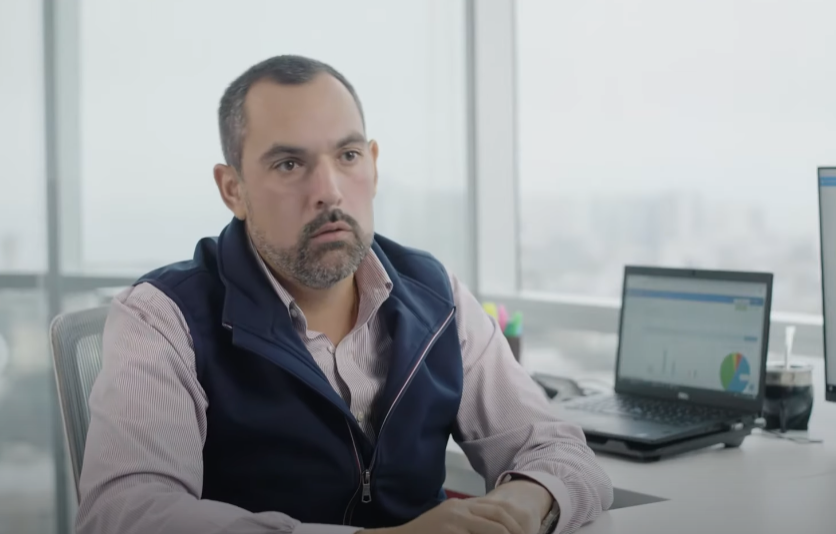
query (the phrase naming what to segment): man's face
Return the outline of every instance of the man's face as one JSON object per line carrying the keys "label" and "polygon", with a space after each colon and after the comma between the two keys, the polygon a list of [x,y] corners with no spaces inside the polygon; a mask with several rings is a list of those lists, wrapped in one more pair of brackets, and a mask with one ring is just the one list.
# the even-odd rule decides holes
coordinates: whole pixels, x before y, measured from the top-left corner
{"label": "man's face", "polygon": [[[244,135],[240,179],[228,184],[230,177],[220,178],[216,167],[216,177],[225,200],[238,217],[245,220],[250,235],[260,254],[280,275],[304,286],[320,289],[330,287],[355,272],[370,247],[373,233],[373,203],[377,180],[377,145],[366,141],[360,112],[349,91],[336,78],[323,74],[302,85],[281,85],[266,80],[252,86],[245,100],[247,123]],[[224,175],[234,171],[225,166],[218,166],[226,169]],[[224,191],[232,189],[237,191],[228,196]]]}

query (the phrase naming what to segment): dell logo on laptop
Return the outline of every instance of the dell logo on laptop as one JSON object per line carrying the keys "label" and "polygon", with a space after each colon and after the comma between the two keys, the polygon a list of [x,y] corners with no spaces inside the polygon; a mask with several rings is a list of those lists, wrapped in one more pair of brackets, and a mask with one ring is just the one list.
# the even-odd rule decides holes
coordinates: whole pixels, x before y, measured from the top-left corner
{"label": "dell logo on laptop", "polygon": [[678,399],[686,401],[689,400],[689,396],[688,393],[682,392],[678,392],[677,397],[679,398]]}

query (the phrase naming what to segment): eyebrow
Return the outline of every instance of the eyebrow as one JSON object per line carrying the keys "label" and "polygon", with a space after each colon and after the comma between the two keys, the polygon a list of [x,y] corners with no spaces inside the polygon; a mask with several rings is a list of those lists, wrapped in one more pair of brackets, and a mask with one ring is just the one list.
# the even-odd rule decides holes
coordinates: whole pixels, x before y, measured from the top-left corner
{"label": "eyebrow", "polygon": [[[266,165],[281,156],[287,155],[296,156],[303,156],[309,152],[304,148],[288,145],[274,144],[260,156],[260,161]],[[338,149],[355,144],[366,144],[366,137],[362,134],[356,131],[347,135],[334,144],[334,148]]]}
{"label": "eyebrow", "polygon": [[367,142],[365,136],[359,132],[356,131],[349,134],[336,143],[335,148],[343,148],[349,145],[356,144],[364,144]]}
{"label": "eyebrow", "polygon": [[288,155],[299,156],[304,155],[307,151],[303,148],[286,145],[274,144],[268,150],[264,152],[260,158],[260,161],[265,164],[268,164],[280,156]]}

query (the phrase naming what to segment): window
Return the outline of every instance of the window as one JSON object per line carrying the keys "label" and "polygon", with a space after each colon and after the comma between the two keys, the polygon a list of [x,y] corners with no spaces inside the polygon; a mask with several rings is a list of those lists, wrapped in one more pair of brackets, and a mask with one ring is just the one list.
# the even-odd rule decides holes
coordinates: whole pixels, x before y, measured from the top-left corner
{"label": "window", "polygon": [[55,487],[52,438],[51,390],[55,388],[53,374],[50,364],[46,330],[46,306],[41,292],[28,290],[6,290],[0,287],[0,523],[22,534],[38,534],[51,531],[54,527]]}
{"label": "window", "polygon": [[773,310],[820,313],[816,167],[834,162],[833,144],[836,121],[836,50],[830,41],[836,6],[832,1],[760,2],[753,0],[698,0],[677,3],[661,0],[560,2],[527,0],[517,2],[518,78],[521,279],[525,290],[619,297],[624,263],[772,271],[776,274]]}
{"label": "window", "polygon": [[376,207],[377,231],[409,245],[432,251],[455,272],[466,272],[466,152],[464,4],[461,0],[394,2],[379,0],[356,3],[337,0],[296,2],[254,1],[236,3],[198,0],[127,3],[93,0],[81,3],[81,144],[83,269],[87,272],[136,273],[190,256],[197,238],[216,234],[232,217],[219,198],[212,176],[212,165],[222,161],[216,118],[217,103],[227,84],[251,65],[276,54],[303,54],[332,64],[354,84],[364,104],[369,136],[380,141],[380,182]]}
{"label": "window", "polygon": [[0,237],[0,272],[24,272],[43,271],[46,266],[44,192],[44,141],[42,36],[41,3],[24,0],[11,0],[0,3],[0,95],[0,159],[3,163],[3,169],[0,173]]}
{"label": "window", "polygon": [[47,269],[45,200],[43,44],[41,3],[27,0],[4,0],[0,5],[0,137],[0,161],[4,162],[0,176],[0,322],[0,525],[20,534],[33,534],[50,531],[55,525],[55,489],[50,396],[50,388],[54,388],[45,328],[47,322],[44,292],[26,287],[34,284],[35,277]]}

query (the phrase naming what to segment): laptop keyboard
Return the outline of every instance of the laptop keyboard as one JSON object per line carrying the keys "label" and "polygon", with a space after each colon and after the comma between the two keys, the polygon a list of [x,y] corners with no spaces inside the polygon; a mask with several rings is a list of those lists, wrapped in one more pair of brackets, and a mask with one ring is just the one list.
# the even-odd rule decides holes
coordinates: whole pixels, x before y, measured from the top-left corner
{"label": "laptop keyboard", "polygon": [[724,409],[645,398],[624,396],[605,396],[607,397],[579,398],[567,403],[566,408],[589,412],[624,416],[639,420],[649,421],[674,426],[688,426],[707,421],[735,419],[738,414]]}

